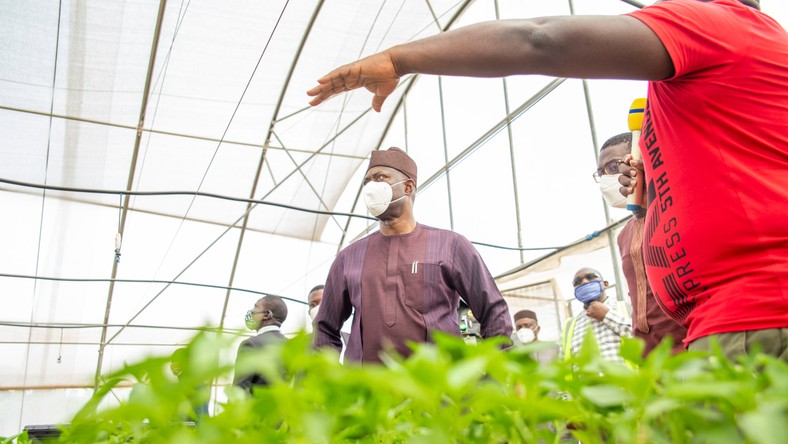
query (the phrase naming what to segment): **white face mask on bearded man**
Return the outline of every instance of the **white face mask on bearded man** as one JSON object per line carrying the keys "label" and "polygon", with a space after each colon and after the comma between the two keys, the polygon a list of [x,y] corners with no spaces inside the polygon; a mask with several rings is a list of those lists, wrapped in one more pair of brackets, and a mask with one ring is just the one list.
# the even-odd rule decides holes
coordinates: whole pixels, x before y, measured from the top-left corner
{"label": "white face mask on bearded man", "polygon": [[387,210],[391,203],[396,202],[408,196],[404,195],[392,201],[393,191],[392,187],[404,183],[408,179],[392,184],[385,182],[370,181],[362,188],[362,195],[368,210],[371,215],[376,217],[383,213]]}

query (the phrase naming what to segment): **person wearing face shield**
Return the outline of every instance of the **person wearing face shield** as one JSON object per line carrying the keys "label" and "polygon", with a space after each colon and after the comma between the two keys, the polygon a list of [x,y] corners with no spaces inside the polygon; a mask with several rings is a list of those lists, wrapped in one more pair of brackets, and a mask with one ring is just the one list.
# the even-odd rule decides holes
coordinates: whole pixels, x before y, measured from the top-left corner
{"label": "person wearing face shield", "polygon": [[[633,216],[623,228],[617,238],[622,264],[622,269],[626,279],[633,312],[632,317],[633,335],[645,341],[644,356],[648,355],[658,344],[668,337],[672,339],[674,354],[684,351],[683,341],[687,332],[686,328],[676,322],[661,309],[648,282],[643,251],[643,240],[646,210],[633,211]],[[603,144],[600,151],[597,169],[593,176],[600,186],[600,190],[607,205],[617,208],[626,208],[626,196],[620,192],[622,187],[619,181],[621,174],[620,169],[629,169],[625,161],[630,152],[632,133],[626,132],[612,137]]]}
{"label": "person wearing face shield", "polygon": [[287,305],[280,297],[267,295],[257,301],[252,310],[247,311],[245,318],[246,328],[259,332],[256,336],[244,340],[239,347],[236,360],[236,369],[233,384],[245,390],[251,394],[255,386],[265,386],[269,383],[263,375],[256,373],[247,373],[240,371],[238,363],[251,353],[263,351],[267,346],[283,342],[288,339],[280,332],[280,327],[287,317]]}
{"label": "person wearing face shield", "polygon": [[[514,314],[514,319],[515,331],[512,336],[514,343],[523,345],[528,344],[541,342],[538,337],[540,329],[536,313],[531,310],[524,309],[519,311]],[[558,355],[558,351],[557,347],[551,347],[534,352],[533,357],[540,363],[545,364],[554,360]]]}
{"label": "person wearing face shield", "polygon": [[379,231],[351,244],[338,254],[328,274],[319,311],[315,319],[315,347],[330,347],[340,351],[342,347],[340,328],[353,313],[352,325],[344,359],[366,363],[380,363],[382,352],[391,352],[404,356],[410,355],[409,342],[422,343],[431,341],[432,332],[439,331],[461,336],[457,313],[460,297],[466,301],[479,322],[481,338],[500,337],[508,339],[513,329],[508,308],[480,255],[465,237],[450,231],[431,227],[417,223],[413,211],[417,179],[417,164],[401,149],[393,147],[387,150],[372,151],[361,194],[369,212],[379,220]]}
{"label": "person wearing face shield", "polygon": [[592,268],[582,268],[575,273],[573,280],[574,294],[576,299],[584,304],[584,311],[572,318],[568,319],[564,327],[560,352],[565,359],[579,352],[586,334],[591,329],[598,344],[602,357],[611,362],[625,363],[619,354],[622,337],[631,337],[632,333],[630,321],[615,311],[615,300],[607,297],[605,290],[608,286],[608,282],[602,279],[602,274]]}

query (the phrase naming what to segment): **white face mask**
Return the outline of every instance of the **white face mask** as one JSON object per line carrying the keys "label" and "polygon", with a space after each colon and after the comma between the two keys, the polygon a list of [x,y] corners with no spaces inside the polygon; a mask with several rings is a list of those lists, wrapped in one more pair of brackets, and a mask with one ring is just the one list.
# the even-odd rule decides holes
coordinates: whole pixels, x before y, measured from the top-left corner
{"label": "white face mask", "polygon": [[620,174],[616,174],[614,175],[601,175],[599,184],[602,195],[607,205],[616,208],[626,208],[626,197],[621,194],[619,190],[621,186],[618,181]]}
{"label": "white face mask", "polygon": [[405,195],[393,201],[391,200],[393,193],[392,187],[405,182],[408,180],[404,180],[391,185],[386,182],[381,182],[371,181],[364,185],[362,192],[363,197],[368,210],[371,215],[376,217],[385,212],[391,203],[398,201],[406,197],[408,195]]}
{"label": "white face mask", "polygon": [[316,305],[316,306],[309,308],[308,313],[311,319],[314,321],[319,310],[320,305]]}
{"label": "white face mask", "polygon": [[517,338],[519,339],[521,343],[525,344],[533,342],[536,338],[536,336],[532,329],[526,327],[520,329],[516,331]]}

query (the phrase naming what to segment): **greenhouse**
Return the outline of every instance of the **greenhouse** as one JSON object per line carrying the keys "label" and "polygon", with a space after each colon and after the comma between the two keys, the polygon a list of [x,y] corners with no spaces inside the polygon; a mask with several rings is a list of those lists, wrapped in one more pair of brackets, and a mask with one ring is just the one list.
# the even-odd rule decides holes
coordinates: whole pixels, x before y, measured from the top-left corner
{"label": "greenhouse", "polygon": [[[512,314],[525,307],[538,313],[543,341],[559,341],[564,322],[584,308],[573,297],[572,275],[581,267],[597,268],[606,279],[623,315],[632,312],[615,239],[631,213],[606,206],[592,177],[603,142],[627,129],[627,117],[632,100],[646,96],[647,82],[523,76],[491,79],[411,75],[404,77],[380,113],[372,111],[367,91],[353,91],[311,108],[306,92],[327,71],[394,45],[486,20],[549,16],[624,14],[646,5],[628,0],[511,1],[431,0],[370,1],[40,0],[0,0],[0,236],[0,381],[0,437],[14,436],[28,426],[68,423],[115,372],[146,359],[165,359],[194,340],[213,335],[209,346],[223,370],[211,374],[209,412],[218,415],[227,404],[238,343],[254,333],[244,327],[244,316],[264,294],[283,297],[289,312],[281,331],[290,338],[313,331],[306,300],[310,289],[325,282],[335,256],[347,246],[379,228],[360,195],[371,152],[398,146],[418,163],[419,178],[415,217],[422,224],[455,231],[470,240],[483,258]],[[128,400],[136,384],[131,379],[112,384],[100,407],[112,409]],[[762,10],[781,24],[788,24],[788,4],[775,0],[764,0]],[[493,352],[483,346],[479,355],[494,362]],[[788,411],[775,409],[774,417],[785,419]]]}

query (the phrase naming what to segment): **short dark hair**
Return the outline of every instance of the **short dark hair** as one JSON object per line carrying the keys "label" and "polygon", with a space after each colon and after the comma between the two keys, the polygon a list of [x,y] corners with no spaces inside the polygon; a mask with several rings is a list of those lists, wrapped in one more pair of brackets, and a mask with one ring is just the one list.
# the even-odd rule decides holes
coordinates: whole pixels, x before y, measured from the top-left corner
{"label": "short dark hair", "polygon": [[602,274],[596,269],[591,267],[583,267],[579,269],[574,273],[575,275],[584,270],[595,273],[596,274],[601,278],[602,278]]}
{"label": "short dark hair", "polygon": [[263,304],[264,309],[269,310],[272,314],[273,319],[281,324],[284,322],[287,317],[288,311],[287,306],[281,297],[268,295],[262,298]]}
{"label": "short dark hair", "polygon": [[600,152],[610,146],[617,145],[623,143],[632,144],[632,136],[631,132],[625,132],[614,136],[610,138],[604,143],[600,149]]}
{"label": "short dark hair", "polygon": [[315,291],[324,289],[325,286],[322,284],[321,284],[314,286],[308,293],[308,295],[311,295]]}

